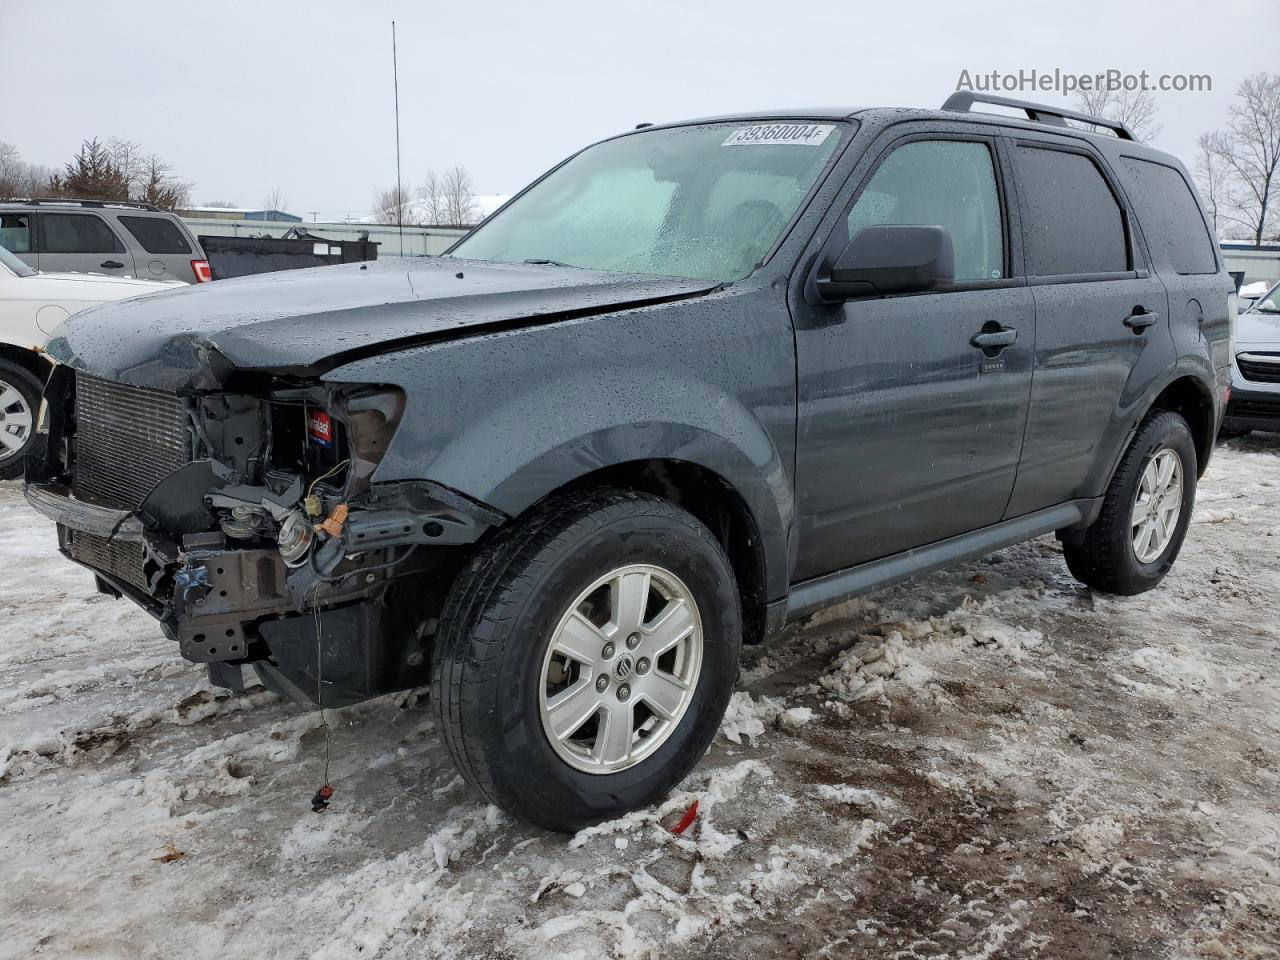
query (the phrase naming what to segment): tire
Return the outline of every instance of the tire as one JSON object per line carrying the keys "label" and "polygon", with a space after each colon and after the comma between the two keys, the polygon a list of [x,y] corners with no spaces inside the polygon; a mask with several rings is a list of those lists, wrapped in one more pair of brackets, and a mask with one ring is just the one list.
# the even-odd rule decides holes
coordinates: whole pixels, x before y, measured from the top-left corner
{"label": "tire", "polygon": [[11,361],[0,359],[0,480],[17,478],[23,474],[23,460],[35,434],[35,422],[43,389],[41,382],[25,368]]}
{"label": "tire", "polygon": [[[705,526],[675,505],[648,494],[598,489],[558,497],[502,531],[461,572],[446,601],[434,647],[432,697],[441,736],[458,771],[486,799],[516,817],[552,831],[572,832],[656,801],[687,775],[708,749],[722,719],[736,679],[741,633],[741,611],[737,586],[724,550]],[[643,612],[635,632],[624,631],[626,605],[616,613],[612,599],[625,585],[616,572],[633,591],[640,582],[651,611],[667,614],[679,607],[696,625],[667,655],[657,656],[662,617]],[[552,643],[562,625],[580,625],[589,618],[572,616],[576,609],[609,622],[587,628],[582,646],[606,653],[598,639],[616,639],[613,657],[589,665],[558,656]],[[600,706],[571,737],[553,740],[554,706],[572,695],[582,695],[578,709],[599,698]],[[616,769],[604,769],[609,750],[608,725],[622,702],[629,702],[632,722],[653,724],[648,736],[618,721],[630,756]],[[645,684],[662,684],[679,673],[687,680],[674,723],[651,710]],[[576,603],[593,584],[604,583],[581,607]],[[564,688],[552,691],[552,678],[559,678]],[[637,692],[631,700],[628,674]],[[600,750],[598,762],[585,752]]]}
{"label": "tire", "polygon": [[[1194,506],[1198,464],[1194,442],[1188,425],[1178,413],[1158,410],[1144,419],[1109,484],[1099,516],[1087,530],[1080,541],[1063,543],[1068,568],[1075,578],[1097,590],[1120,595],[1135,595],[1156,587],[1171,569],[1183,542]],[[1172,529],[1172,535],[1162,547],[1163,532],[1144,545],[1151,555],[1141,557],[1135,540],[1142,528],[1134,528],[1144,507],[1137,502],[1146,472],[1151,469],[1158,473],[1170,457],[1175,458],[1181,474],[1180,496],[1169,490],[1162,502],[1169,507],[1178,504],[1176,520],[1169,519],[1163,530]]]}

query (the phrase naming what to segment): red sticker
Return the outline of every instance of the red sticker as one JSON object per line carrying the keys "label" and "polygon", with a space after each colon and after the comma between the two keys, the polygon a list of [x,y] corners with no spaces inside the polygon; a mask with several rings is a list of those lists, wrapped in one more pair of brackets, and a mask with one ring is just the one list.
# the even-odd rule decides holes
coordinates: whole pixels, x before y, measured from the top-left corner
{"label": "red sticker", "polygon": [[324,446],[330,446],[332,442],[332,419],[326,412],[311,409],[308,413],[308,432],[311,439]]}

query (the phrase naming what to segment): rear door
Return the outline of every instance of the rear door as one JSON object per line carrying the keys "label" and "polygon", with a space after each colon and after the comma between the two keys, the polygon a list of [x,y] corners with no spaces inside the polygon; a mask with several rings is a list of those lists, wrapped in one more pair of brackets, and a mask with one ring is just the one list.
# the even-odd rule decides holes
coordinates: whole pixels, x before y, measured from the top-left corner
{"label": "rear door", "polygon": [[1173,354],[1165,289],[1148,265],[1112,171],[1085,140],[1029,133],[1011,142],[1010,149],[1017,178],[1026,271],[1035,302],[1036,330],[1035,363],[1027,428],[1017,480],[1007,514],[1010,518],[1071,500],[1102,496],[1118,451],[1151,384],[1163,374]]}
{"label": "rear door", "polygon": [[[1032,296],[1012,267],[1010,209],[995,140],[931,126],[903,137],[913,126],[896,128],[868,151],[879,156],[826,247],[841,247],[862,228],[876,224],[941,225],[949,231],[955,251],[957,284],[946,292],[852,300],[844,304],[814,305],[793,297],[798,371],[798,443],[796,477],[799,534],[795,579],[800,580],[904,551],[1000,521],[1014,483],[1029,390],[1034,329]],[[973,343],[975,335],[1003,330],[1012,343],[985,349]]]}
{"label": "rear door", "polygon": [[39,215],[39,269],[46,272],[77,272],[124,276],[137,276],[134,260],[127,247],[105,218],[94,212],[51,211],[42,209]]}
{"label": "rear door", "polygon": [[178,280],[191,284],[195,279],[191,264],[192,259],[202,259],[195,254],[184,230],[168,215],[152,213],[119,213],[116,218],[125,231],[131,235],[140,277],[158,280]]}

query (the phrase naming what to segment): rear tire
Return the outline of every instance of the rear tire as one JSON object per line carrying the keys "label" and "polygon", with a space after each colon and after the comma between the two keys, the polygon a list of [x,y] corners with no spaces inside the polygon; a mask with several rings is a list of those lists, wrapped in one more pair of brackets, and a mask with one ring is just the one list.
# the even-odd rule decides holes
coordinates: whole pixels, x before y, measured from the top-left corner
{"label": "rear tire", "polygon": [[[736,584],[724,550],[705,526],[673,504],[646,494],[598,489],[558,497],[498,534],[460,574],[446,602],[433,652],[433,701],[442,738],[460,774],[489,801],[515,816],[549,830],[571,832],[657,801],[688,774],[707,750],[720,724],[736,678],[742,618]],[[574,656],[556,652],[572,646]]]}
{"label": "rear tire", "polygon": [[23,461],[35,434],[35,422],[43,389],[42,383],[27,369],[9,360],[0,359],[0,480],[17,478],[23,474]]}
{"label": "rear tire", "polygon": [[1193,510],[1198,472],[1196,450],[1189,427],[1178,413],[1158,410],[1144,420],[1124,455],[1107,490],[1101,512],[1079,542],[1064,542],[1064,555],[1070,572],[1080,581],[1099,590],[1120,595],[1134,595],[1152,589],[1165,577],[1180,551]]}

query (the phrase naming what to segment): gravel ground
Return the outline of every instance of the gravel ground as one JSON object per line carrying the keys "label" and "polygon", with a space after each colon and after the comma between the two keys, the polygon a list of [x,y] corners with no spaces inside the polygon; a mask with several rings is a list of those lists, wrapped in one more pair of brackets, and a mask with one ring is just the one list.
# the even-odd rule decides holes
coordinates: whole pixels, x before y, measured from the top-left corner
{"label": "gravel ground", "polygon": [[[1280,438],[1252,438],[1221,447],[1204,482],[1184,554],[1162,588],[1136,599],[1098,596],[1072,581],[1050,537],[820,613],[768,647],[749,651],[723,733],[698,769],[666,803],[567,838],[534,831],[479,803],[451,770],[424,699],[405,694],[329,713],[335,798],[323,816],[309,811],[325,758],[322,719],[257,688],[239,699],[213,689],[132,605],[95,595],[89,574],[56,556],[52,527],[28,511],[15,484],[0,484],[0,956],[120,957],[713,957],[1280,957]],[[682,838],[668,831],[696,799],[700,813]]]}

